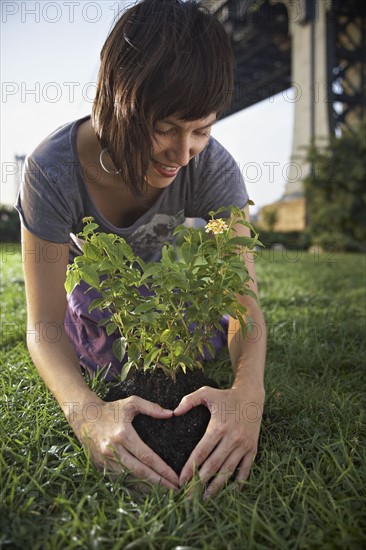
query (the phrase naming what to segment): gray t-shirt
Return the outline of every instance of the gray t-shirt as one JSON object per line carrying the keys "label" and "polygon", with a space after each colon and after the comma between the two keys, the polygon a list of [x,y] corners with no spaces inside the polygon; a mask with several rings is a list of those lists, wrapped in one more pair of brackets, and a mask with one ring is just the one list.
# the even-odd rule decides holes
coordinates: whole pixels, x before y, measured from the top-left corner
{"label": "gray t-shirt", "polygon": [[84,180],[76,149],[77,127],[89,117],[85,117],[61,127],[49,136],[26,158],[23,182],[15,206],[18,211],[24,226],[33,234],[45,240],[57,243],[70,242],[70,258],[80,253],[80,242],[75,235],[82,230],[82,219],[86,216],[93,216],[101,231],[117,234],[125,239],[146,262],[159,259],[163,243],[172,239],[173,230],[187,218],[199,218],[208,219],[208,212],[224,206],[235,205],[242,208],[247,204],[248,197],[244,182],[237,164],[229,153],[211,136],[205,149],[200,153],[197,167],[193,160],[179,171],[174,181],[162,191],[154,205],[130,226],[121,228],[111,224],[96,207],[89,193]]}

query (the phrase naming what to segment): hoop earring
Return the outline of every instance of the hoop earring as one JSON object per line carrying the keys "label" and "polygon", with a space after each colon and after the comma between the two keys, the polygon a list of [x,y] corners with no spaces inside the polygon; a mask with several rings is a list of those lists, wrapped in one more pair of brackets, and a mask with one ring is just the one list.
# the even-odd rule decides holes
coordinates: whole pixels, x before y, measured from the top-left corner
{"label": "hoop earring", "polygon": [[108,148],[105,148],[101,151],[100,155],[99,160],[101,166],[105,172],[112,175],[116,175],[120,174],[120,171],[114,171],[109,169],[104,165],[103,158],[103,154],[106,152],[108,152]]}
{"label": "hoop earring", "polygon": [[197,155],[194,155],[194,164],[195,168],[198,168],[199,162],[199,154],[195,154]]}

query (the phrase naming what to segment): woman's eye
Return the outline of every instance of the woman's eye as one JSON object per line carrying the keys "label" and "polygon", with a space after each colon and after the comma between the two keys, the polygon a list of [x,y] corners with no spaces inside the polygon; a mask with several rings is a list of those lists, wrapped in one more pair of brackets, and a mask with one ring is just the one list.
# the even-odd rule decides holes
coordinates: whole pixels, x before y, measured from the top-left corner
{"label": "woman's eye", "polygon": [[[154,132],[158,135],[165,137],[171,136],[174,135],[175,131],[175,129],[170,129],[165,131],[161,130],[155,128]],[[196,131],[193,133],[198,137],[203,138],[207,138],[210,136],[210,132],[206,132]]]}
{"label": "woman's eye", "polygon": [[170,129],[171,130],[164,131],[156,129],[155,128],[155,133],[161,136],[168,136],[173,134],[174,130]]}
{"label": "woman's eye", "polygon": [[200,137],[201,137],[205,138],[210,136],[210,133],[208,132],[196,132],[196,134]]}

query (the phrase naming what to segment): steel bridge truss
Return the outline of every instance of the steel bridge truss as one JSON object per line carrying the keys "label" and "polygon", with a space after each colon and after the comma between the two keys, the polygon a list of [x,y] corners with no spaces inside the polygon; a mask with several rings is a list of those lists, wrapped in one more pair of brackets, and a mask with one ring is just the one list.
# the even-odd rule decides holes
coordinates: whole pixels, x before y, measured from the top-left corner
{"label": "steel bridge truss", "polygon": [[329,104],[329,116],[330,126],[333,133],[345,126],[351,131],[357,123],[366,116],[366,5],[363,0],[333,0],[332,8],[328,15],[327,24],[327,45]]}
{"label": "steel bridge truss", "polygon": [[[286,6],[282,2],[267,0],[211,0],[202,2],[223,24],[230,38],[236,61],[236,71],[231,108],[226,115],[232,114],[291,87],[291,37],[289,33],[289,20]],[[366,116],[366,2],[362,0],[332,0],[326,23],[327,35],[327,68],[328,82],[324,84],[327,90],[326,97],[329,107],[329,123],[331,133],[335,133],[343,126],[352,129],[359,120]],[[300,24],[310,23],[317,15],[317,2],[322,0],[305,0],[305,14]]]}

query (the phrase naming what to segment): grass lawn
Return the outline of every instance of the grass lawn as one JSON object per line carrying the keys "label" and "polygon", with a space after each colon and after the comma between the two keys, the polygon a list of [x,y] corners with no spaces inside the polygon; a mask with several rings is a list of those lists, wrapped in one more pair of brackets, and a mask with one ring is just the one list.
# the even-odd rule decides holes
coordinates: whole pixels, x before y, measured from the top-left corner
{"label": "grass lawn", "polygon": [[[266,378],[266,405],[258,457],[242,493],[234,493],[230,485],[215,498],[203,502],[198,492],[188,501],[185,490],[175,494],[156,488],[146,495],[123,477],[112,480],[95,471],[80,448],[56,403],[38,376],[26,350],[24,334],[26,317],[20,255],[16,246],[2,245],[2,279],[0,458],[1,487],[0,502],[0,548],[46,549],[208,549],[360,549],[366,547],[366,472],[365,419],[366,383],[364,371],[366,360],[365,255],[331,255],[265,251],[256,260],[262,303],[268,326],[269,338]],[[230,383],[228,361],[226,355],[208,369],[221,383]]]}

